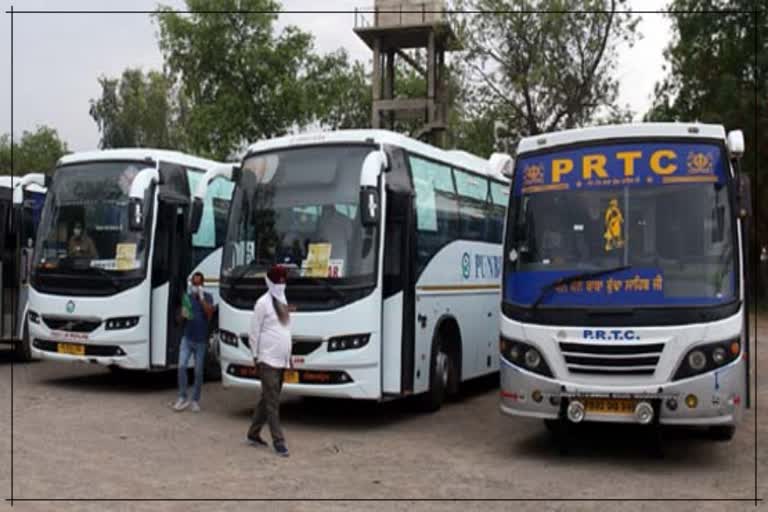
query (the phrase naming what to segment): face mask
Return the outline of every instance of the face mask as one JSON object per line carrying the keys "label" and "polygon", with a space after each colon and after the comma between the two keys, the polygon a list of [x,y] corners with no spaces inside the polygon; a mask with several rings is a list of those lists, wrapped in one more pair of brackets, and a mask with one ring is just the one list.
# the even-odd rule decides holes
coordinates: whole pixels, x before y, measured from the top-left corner
{"label": "face mask", "polygon": [[268,277],[265,277],[266,284],[271,295],[279,302],[283,304],[287,304],[287,300],[285,294],[286,284],[276,284],[271,281]]}
{"label": "face mask", "polygon": [[192,285],[191,289],[191,293],[195,295],[198,295],[200,292],[200,287],[198,286]]}
{"label": "face mask", "polygon": [[82,230],[79,228],[75,228],[73,231],[74,236],[78,237],[82,234]]}

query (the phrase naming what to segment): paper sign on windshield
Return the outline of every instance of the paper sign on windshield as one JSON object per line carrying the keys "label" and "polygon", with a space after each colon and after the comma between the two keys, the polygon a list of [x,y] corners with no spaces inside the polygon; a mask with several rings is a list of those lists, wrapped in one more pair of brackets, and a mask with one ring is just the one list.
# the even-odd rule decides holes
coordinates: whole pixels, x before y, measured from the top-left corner
{"label": "paper sign on windshield", "polygon": [[330,256],[332,247],[331,243],[310,243],[308,249],[308,254],[302,265],[304,269],[303,275],[310,277],[328,277]]}
{"label": "paper sign on windshield", "polygon": [[131,270],[136,268],[136,243],[117,243],[116,248],[115,265],[117,270]]}

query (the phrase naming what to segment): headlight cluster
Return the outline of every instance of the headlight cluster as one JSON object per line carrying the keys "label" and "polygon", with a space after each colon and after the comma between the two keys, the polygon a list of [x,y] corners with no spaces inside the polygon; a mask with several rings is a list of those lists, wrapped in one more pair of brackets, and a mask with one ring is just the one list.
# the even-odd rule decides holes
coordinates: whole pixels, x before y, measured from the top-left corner
{"label": "headlight cluster", "polygon": [[29,311],[28,313],[28,317],[29,321],[33,323],[38,324],[40,323],[40,317],[38,313],[33,311]]}
{"label": "headlight cluster", "polygon": [[737,359],[741,353],[740,339],[697,346],[687,353],[675,374],[673,380],[677,380],[708,372],[731,362]]}
{"label": "headlight cluster", "polygon": [[105,326],[105,330],[115,330],[132,328],[138,324],[139,320],[139,316],[134,316],[132,317],[123,317],[113,318],[107,319]]}
{"label": "headlight cluster", "polygon": [[500,353],[506,360],[515,365],[526,369],[532,372],[548,377],[552,377],[552,373],[546,362],[540,352],[532,346],[517,340],[513,340],[502,338],[500,340]]}
{"label": "headlight cluster", "polygon": [[370,338],[370,334],[359,334],[357,335],[349,335],[331,338],[328,340],[328,352],[352,349],[357,349],[366,345]]}
{"label": "headlight cluster", "polygon": [[225,330],[219,330],[219,338],[222,343],[235,347],[239,346],[238,345],[238,338],[235,334]]}

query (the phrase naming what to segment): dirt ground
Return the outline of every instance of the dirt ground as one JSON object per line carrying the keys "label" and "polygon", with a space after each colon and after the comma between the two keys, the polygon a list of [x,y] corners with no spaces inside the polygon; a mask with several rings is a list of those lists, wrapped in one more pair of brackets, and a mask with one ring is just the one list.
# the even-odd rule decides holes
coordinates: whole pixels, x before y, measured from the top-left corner
{"label": "dirt ground", "polygon": [[[0,488],[4,497],[11,497],[11,381],[13,377],[13,510],[313,510],[592,510],[596,508],[630,510],[753,510],[756,502],[693,502],[694,498],[755,498],[755,409],[749,410],[732,443],[715,443],[695,431],[667,430],[663,460],[650,455],[647,432],[631,426],[592,426],[575,435],[571,453],[561,457],[540,421],[511,419],[498,413],[496,382],[490,379],[468,385],[460,400],[431,415],[418,414],[407,401],[376,404],[342,401],[286,400],[281,413],[292,456],[283,460],[267,450],[248,446],[243,439],[256,396],[243,391],[225,390],[217,382],[204,385],[201,413],[175,413],[168,408],[175,395],[174,374],[114,375],[102,367],[47,363],[14,364],[12,373],[10,354],[0,354],[0,427],[6,434],[0,438]],[[758,329],[758,448],[757,453],[758,495],[766,495],[768,428],[764,419],[768,404],[768,347],[768,319],[762,319]],[[26,499],[145,499],[158,501],[22,501]],[[602,499],[672,499],[676,502],[598,502]],[[215,501],[225,499],[259,500],[274,499],[307,501]],[[582,500],[576,502],[548,501],[566,498]],[[503,499],[546,501],[507,502]],[[410,501],[352,501],[369,499]],[[7,500],[0,507],[11,509]],[[172,501],[168,499],[213,501]]]}

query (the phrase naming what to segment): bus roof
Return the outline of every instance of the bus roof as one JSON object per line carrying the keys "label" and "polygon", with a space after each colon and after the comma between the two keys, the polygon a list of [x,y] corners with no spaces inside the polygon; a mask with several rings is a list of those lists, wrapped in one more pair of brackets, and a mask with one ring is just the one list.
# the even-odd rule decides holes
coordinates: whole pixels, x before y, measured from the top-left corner
{"label": "bus roof", "polygon": [[[12,177],[8,175],[0,176],[0,188],[6,188],[10,189],[13,181],[13,185],[17,185],[20,181],[20,179],[25,175],[15,175]],[[27,190],[32,192],[45,193],[46,189],[36,184],[32,183],[27,186]]]}
{"label": "bus roof", "polygon": [[656,137],[660,138],[671,137],[709,138],[726,141],[725,128],[721,125],[694,123],[634,123],[630,124],[607,125],[567,130],[540,134],[523,138],[518,145],[517,154],[540,150],[553,147],[588,141],[596,141],[610,139],[625,139],[645,137]]}
{"label": "bus roof", "polygon": [[432,159],[454,165],[506,182],[507,178],[492,170],[488,160],[461,150],[444,150],[392,131],[376,129],[361,129],[359,130],[346,130],[324,131],[303,134],[291,135],[259,141],[249,146],[246,154],[287,148],[296,146],[320,144],[359,143],[389,144]]}
{"label": "bus roof", "polygon": [[150,148],[120,148],[118,149],[112,149],[89,151],[74,153],[63,156],[58,162],[57,166],[72,164],[77,162],[94,161],[121,160],[131,160],[140,161],[148,159],[170,162],[190,167],[206,170],[222,163],[197,157],[176,151]]}

